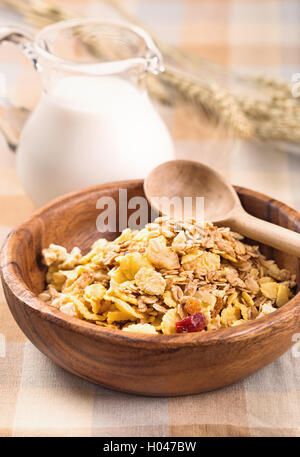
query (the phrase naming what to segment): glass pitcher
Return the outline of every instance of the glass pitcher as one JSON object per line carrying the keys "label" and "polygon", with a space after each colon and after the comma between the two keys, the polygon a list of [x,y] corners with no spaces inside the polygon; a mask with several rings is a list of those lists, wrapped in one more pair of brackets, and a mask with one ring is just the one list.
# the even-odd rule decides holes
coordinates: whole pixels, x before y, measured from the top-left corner
{"label": "glass pitcher", "polygon": [[60,22],[46,27],[36,35],[34,41],[18,30],[4,27],[0,30],[0,41],[10,41],[21,47],[42,77],[43,93],[37,107],[29,117],[21,134],[17,151],[17,169],[24,188],[35,204],[39,206],[60,195],[73,190],[110,181],[144,177],[155,165],[173,158],[173,146],[168,130],[151,103],[144,84],[146,72],[157,74],[163,70],[162,57],[149,36],[142,30],[134,26],[103,23],[92,20],[82,19]]}

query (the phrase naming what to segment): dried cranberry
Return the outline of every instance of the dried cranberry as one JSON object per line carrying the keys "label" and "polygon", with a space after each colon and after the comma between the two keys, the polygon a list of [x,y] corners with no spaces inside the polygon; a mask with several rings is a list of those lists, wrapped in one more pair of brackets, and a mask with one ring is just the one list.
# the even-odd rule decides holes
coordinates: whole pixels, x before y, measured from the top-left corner
{"label": "dried cranberry", "polygon": [[206,325],[206,321],[205,316],[203,313],[199,312],[192,315],[180,321],[176,322],[176,331],[177,333],[190,332],[196,332],[200,331],[204,329]]}

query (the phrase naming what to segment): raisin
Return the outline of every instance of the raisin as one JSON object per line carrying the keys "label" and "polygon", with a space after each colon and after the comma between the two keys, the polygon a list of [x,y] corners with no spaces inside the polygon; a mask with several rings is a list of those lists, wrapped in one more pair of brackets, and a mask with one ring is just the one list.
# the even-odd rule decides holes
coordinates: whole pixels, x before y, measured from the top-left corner
{"label": "raisin", "polygon": [[199,312],[192,315],[180,321],[176,322],[176,333],[193,332],[197,332],[203,330],[206,326],[206,321],[205,316],[204,314]]}

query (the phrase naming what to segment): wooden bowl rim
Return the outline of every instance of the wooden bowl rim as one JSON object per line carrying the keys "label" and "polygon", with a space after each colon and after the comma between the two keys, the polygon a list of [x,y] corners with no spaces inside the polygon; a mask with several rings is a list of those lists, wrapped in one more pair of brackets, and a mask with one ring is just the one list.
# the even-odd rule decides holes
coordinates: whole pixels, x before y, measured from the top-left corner
{"label": "wooden bowl rim", "polygon": [[[128,188],[143,185],[143,180],[130,180],[128,181],[118,181],[90,187],[72,192],[59,197],[35,212],[31,217],[19,225],[9,233],[1,250],[0,261],[0,269],[2,281],[9,289],[12,294],[32,312],[54,324],[69,330],[96,340],[109,339],[119,343],[138,348],[137,344],[144,347],[155,345],[166,348],[183,347],[199,345],[206,346],[217,343],[233,343],[251,337],[255,338],[264,335],[267,331],[271,332],[273,326],[281,325],[285,321],[300,316],[300,291],[286,304],[271,314],[246,323],[241,326],[214,330],[215,331],[174,335],[152,335],[123,332],[119,330],[103,327],[67,315],[61,311],[48,305],[41,300],[31,291],[22,278],[18,265],[14,258],[13,242],[17,234],[23,230],[27,231],[26,225],[48,211],[58,206],[68,207],[81,197],[86,194],[123,187]],[[234,188],[239,192],[258,197],[273,204],[288,214],[290,219],[300,223],[300,214],[295,210],[275,199],[270,198],[263,194],[240,186]]]}

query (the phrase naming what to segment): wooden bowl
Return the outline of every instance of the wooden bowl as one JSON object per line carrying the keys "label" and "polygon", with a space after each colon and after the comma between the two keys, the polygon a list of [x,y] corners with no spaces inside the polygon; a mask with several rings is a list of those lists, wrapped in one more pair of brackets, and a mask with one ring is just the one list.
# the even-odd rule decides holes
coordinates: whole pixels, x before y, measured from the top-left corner
{"label": "wooden bowl", "polygon": [[[235,328],[199,333],[168,336],[137,335],[100,327],[67,315],[45,304],[36,297],[44,288],[45,269],[40,262],[40,251],[51,243],[61,244],[69,249],[76,245],[86,253],[94,241],[103,235],[112,240],[118,233],[100,234],[96,229],[96,219],[99,213],[95,205],[100,196],[111,196],[118,202],[119,188],[127,188],[129,198],[143,195],[142,181],[128,181],[102,185],[73,193],[56,200],[36,213],[32,218],[15,229],[6,240],[1,256],[1,274],[6,299],[16,321],[28,338],[45,354],[68,371],[90,381],[109,388],[136,394],[165,396],[193,394],[219,388],[238,381],[271,362],[285,352],[292,344],[293,334],[300,331],[300,297],[299,293],[282,308],[267,316]],[[260,194],[241,188],[237,189],[243,205],[252,215],[300,232],[300,215],[285,205]],[[263,246],[264,252],[284,267],[296,272],[299,285],[299,259]]]}

